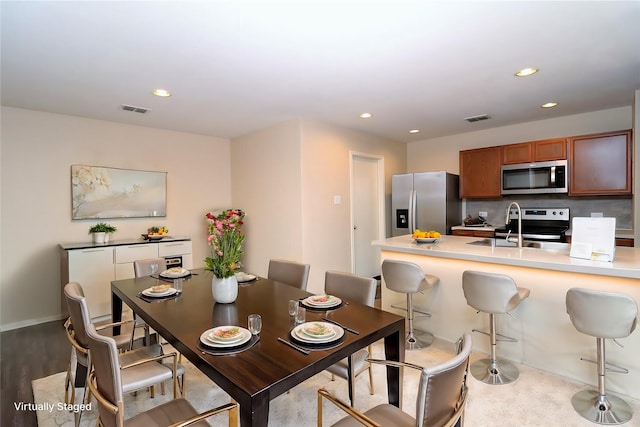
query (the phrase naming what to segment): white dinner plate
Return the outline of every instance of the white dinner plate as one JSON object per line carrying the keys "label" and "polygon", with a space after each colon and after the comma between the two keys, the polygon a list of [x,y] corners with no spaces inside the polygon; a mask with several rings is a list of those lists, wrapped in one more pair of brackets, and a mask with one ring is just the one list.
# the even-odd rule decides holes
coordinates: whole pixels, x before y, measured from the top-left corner
{"label": "white dinner plate", "polygon": [[338,340],[344,336],[344,331],[341,327],[329,323],[321,322],[311,322],[314,323],[321,323],[329,327],[334,330],[335,334],[329,336],[324,338],[311,337],[301,330],[305,327],[304,323],[295,327],[292,332],[293,337],[299,341],[311,344],[320,344],[329,343]]}
{"label": "white dinner plate", "polygon": [[415,238],[414,240],[418,243],[434,243],[439,239],[437,238]]}
{"label": "white dinner plate", "polygon": [[248,282],[252,281],[256,279],[256,276],[252,274],[242,273],[244,272],[240,272],[235,274],[236,278],[239,283]]}
{"label": "white dinner plate", "polygon": [[[313,295],[303,300],[303,303],[309,306],[314,307],[319,307],[324,308],[333,307],[338,305],[342,303],[341,299],[337,297],[329,295]],[[323,301],[324,298],[327,301]]]}
{"label": "white dinner plate", "polygon": [[[222,343],[239,341],[243,336],[242,328],[238,326],[230,325],[225,326],[221,326],[213,328],[211,332],[207,337],[209,339],[214,342]],[[233,334],[229,334],[230,331]]]}
{"label": "white dinner plate", "polygon": [[160,273],[161,278],[162,277],[169,278],[177,278],[184,277],[190,274],[190,271],[186,269],[179,267],[174,267]]}
{"label": "white dinner plate", "polygon": [[252,335],[248,330],[244,328],[240,328],[242,332],[242,337],[240,340],[229,342],[223,342],[213,341],[209,337],[216,328],[211,329],[207,330],[201,334],[200,339],[201,343],[205,345],[210,347],[223,348],[239,346],[244,344],[250,340]]}
{"label": "white dinner plate", "polygon": [[178,291],[174,288],[171,287],[166,290],[161,292],[155,291],[152,290],[152,288],[148,288],[142,291],[142,294],[149,297],[164,297],[172,295],[176,293]]}

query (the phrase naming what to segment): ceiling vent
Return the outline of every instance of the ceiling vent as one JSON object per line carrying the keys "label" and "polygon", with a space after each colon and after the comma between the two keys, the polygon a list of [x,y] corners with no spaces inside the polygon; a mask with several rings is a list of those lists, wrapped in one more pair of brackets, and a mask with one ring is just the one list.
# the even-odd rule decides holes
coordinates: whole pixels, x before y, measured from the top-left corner
{"label": "ceiling vent", "polygon": [[465,120],[471,123],[479,121],[487,120],[491,118],[488,114],[481,114],[483,115],[479,115],[465,118],[464,120]]}
{"label": "ceiling vent", "polygon": [[121,104],[121,109],[125,111],[136,112],[136,113],[145,114],[149,112],[150,110],[149,108],[139,107],[134,106],[125,104]]}

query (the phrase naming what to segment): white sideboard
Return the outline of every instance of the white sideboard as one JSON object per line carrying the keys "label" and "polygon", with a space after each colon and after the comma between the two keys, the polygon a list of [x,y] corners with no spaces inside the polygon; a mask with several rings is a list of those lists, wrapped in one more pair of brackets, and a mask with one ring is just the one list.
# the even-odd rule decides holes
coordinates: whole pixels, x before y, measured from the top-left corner
{"label": "white sideboard", "polygon": [[[62,289],[68,282],[78,282],[82,287],[86,296],[92,318],[100,318],[111,315],[111,281],[130,278],[134,277],[133,261],[140,259],[161,257],[165,258],[182,257],[182,266],[187,269],[193,269],[192,242],[188,239],[172,239],[174,240],[156,242],[118,241],[100,245],[85,243],[61,245],[61,283]],[[66,300],[62,296],[62,312],[67,313]]]}

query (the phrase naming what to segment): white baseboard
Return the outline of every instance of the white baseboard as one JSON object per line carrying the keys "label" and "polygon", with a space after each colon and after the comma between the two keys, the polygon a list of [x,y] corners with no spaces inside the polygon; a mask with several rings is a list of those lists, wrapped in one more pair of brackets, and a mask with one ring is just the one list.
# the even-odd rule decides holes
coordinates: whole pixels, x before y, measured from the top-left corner
{"label": "white baseboard", "polygon": [[59,320],[65,319],[69,316],[61,314],[59,315],[51,316],[42,318],[25,320],[23,321],[6,324],[0,326],[0,331],[4,332],[5,331],[26,327]]}

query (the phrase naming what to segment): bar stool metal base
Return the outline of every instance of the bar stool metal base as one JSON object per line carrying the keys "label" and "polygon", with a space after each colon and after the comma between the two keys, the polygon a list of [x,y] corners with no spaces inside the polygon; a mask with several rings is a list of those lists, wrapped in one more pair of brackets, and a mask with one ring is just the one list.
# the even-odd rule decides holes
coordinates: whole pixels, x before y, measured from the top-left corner
{"label": "bar stool metal base", "polygon": [[408,332],[405,344],[405,349],[409,351],[418,350],[423,349],[429,347],[433,343],[434,337],[431,333],[417,330],[413,330]]}
{"label": "bar stool metal base", "polygon": [[596,390],[583,390],[573,395],[572,400],[572,406],[578,414],[587,420],[594,423],[606,425],[616,425],[625,423],[631,420],[633,414],[633,410],[627,402],[620,398],[610,395],[605,395],[601,396]]}
{"label": "bar stool metal base", "polygon": [[515,381],[519,376],[519,372],[516,366],[511,362],[504,360],[481,359],[476,361],[471,364],[470,369],[472,376],[476,379],[484,383],[492,385],[501,385],[508,384]]}

